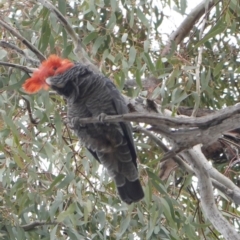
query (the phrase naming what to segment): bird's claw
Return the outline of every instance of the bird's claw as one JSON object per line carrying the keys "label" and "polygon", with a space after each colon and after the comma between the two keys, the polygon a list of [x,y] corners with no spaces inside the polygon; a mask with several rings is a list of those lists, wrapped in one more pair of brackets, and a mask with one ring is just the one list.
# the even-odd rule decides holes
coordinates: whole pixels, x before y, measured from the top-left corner
{"label": "bird's claw", "polygon": [[104,123],[104,121],[107,115],[104,113],[102,113],[98,115],[98,120],[102,123]]}
{"label": "bird's claw", "polygon": [[81,124],[78,117],[74,117],[68,120],[68,124],[69,128],[74,129],[76,129],[80,127],[81,128],[85,127],[85,124]]}
{"label": "bird's claw", "polygon": [[70,129],[74,129],[75,123],[76,125],[76,120],[73,120],[76,118],[71,118],[73,119],[68,119],[66,122],[68,126]]}

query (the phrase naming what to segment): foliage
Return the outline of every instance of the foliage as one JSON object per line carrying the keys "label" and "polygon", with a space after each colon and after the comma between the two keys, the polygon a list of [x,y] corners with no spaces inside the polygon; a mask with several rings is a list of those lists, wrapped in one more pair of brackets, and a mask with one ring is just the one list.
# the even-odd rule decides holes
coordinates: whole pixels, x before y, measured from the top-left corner
{"label": "foliage", "polygon": [[[0,86],[1,90],[0,101],[1,112],[0,131],[0,235],[2,239],[159,239],[203,239],[218,239],[219,234],[204,217],[200,207],[195,179],[179,170],[164,183],[158,177],[158,163],[163,153],[151,140],[140,134],[135,134],[140,164],[139,169],[146,196],[143,201],[129,206],[121,202],[117,196],[115,186],[102,168],[77,142],[77,138],[72,134],[64,120],[66,113],[65,101],[53,92],[42,92],[35,95],[28,95],[22,91],[21,86],[28,76],[25,72],[15,68],[1,66]],[[110,77],[122,91],[132,97],[139,95],[146,96],[141,79],[154,75],[160,83],[150,93],[152,99],[160,100],[163,107],[175,110],[179,105],[191,107],[198,101],[201,108],[219,109],[236,103],[239,97],[239,24],[240,5],[236,0],[224,1],[215,5],[209,16],[204,32],[204,38],[200,37],[199,22],[180,46],[172,46],[173,51],[161,58],[160,51],[167,42],[160,27],[167,18],[163,9],[173,7],[184,16],[186,9],[187,1],[129,1],[105,0],[91,1],[81,0],[75,1],[53,0],[52,2],[69,21],[80,38],[90,58],[106,75]],[[1,3],[2,19],[13,27],[45,56],[54,53],[76,61],[71,40],[55,15],[36,1],[10,1]],[[24,56],[10,49],[0,48],[0,61],[35,67]],[[217,200],[226,216],[239,230],[239,211],[223,196],[218,196]],[[35,55],[18,39],[5,29],[0,32],[1,39],[12,43],[22,49],[28,56],[36,59]],[[201,67],[201,95],[197,94],[195,81],[196,59],[198,55],[198,48],[203,44],[203,59]],[[135,78],[138,86],[129,89],[124,87],[127,78]],[[42,226],[28,230],[27,225],[33,222],[44,222]],[[225,164],[220,170],[224,172],[227,168]],[[38,123],[29,120],[31,115]]]}

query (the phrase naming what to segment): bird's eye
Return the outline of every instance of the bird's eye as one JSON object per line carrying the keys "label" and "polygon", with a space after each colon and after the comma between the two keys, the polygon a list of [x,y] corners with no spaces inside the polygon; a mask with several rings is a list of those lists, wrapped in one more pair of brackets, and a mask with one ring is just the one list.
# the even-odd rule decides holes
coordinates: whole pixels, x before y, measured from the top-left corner
{"label": "bird's eye", "polygon": [[53,67],[53,70],[57,70],[57,67]]}

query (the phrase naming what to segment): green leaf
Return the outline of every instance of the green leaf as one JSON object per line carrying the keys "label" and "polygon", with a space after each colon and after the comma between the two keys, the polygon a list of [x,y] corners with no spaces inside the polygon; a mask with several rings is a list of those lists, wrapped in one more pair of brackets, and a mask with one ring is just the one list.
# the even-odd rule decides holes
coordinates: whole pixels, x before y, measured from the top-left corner
{"label": "green leaf", "polygon": [[50,240],[56,240],[56,233],[58,226],[57,224],[51,231],[50,234]]}
{"label": "green leaf", "polygon": [[211,69],[209,68],[206,78],[205,76],[201,76],[201,91],[204,91],[208,86],[209,82],[211,78]]}
{"label": "green leaf", "polygon": [[51,29],[49,25],[48,18],[46,18],[43,22],[43,23],[41,31],[41,37],[39,41],[39,47],[41,52],[44,52],[48,46],[49,41],[51,33]]}
{"label": "green leaf", "polygon": [[105,227],[106,221],[106,215],[104,211],[99,211],[97,214],[97,218],[100,225],[99,231],[100,229],[100,231]]}
{"label": "green leaf", "polygon": [[[195,101],[195,103],[198,107],[199,106],[200,98],[197,92],[192,92],[191,94],[193,97]],[[205,89],[205,92],[208,88],[208,87]]]}
{"label": "green leaf", "polygon": [[173,90],[171,101],[172,104],[178,104],[184,100],[184,99],[188,97],[188,94],[183,90],[179,88],[177,88]]}
{"label": "green leaf", "polygon": [[111,6],[111,8],[112,12],[116,12],[116,11],[118,7],[118,1],[116,0],[110,0]]}
{"label": "green leaf", "polygon": [[58,0],[58,8],[60,12],[64,15],[66,15],[66,1],[64,0]]}
{"label": "green leaf", "polygon": [[66,186],[74,179],[75,175],[73,172],[71,172],[67,174],[65,178],[61,181],[57,187],[60,189],[65,187]]}
{"label": "green leaf", "polygon": [[124,33],[122,36],[121,40],[122,42],[126,42],[128,35],[128,33]]}
{"label": "green leaf", "polygon": [[7,55],[7,51],[3,50],[5,49],[0,49],[0,58],[1,60]]}
{"label": "green leaf", "polygon": [[148,20],[140,9],[138,7],[137,12],[137,16],[146,27],[149,27],[149,21]]}
{"label": "green leaf", "polygon": [[19,146],[18,144],[18,148],[16,154],[18,154],[21,158],[29,163],[31,163],[31,160],[22,149],[20,144]]}
{"label": "green leaf", "polygon": [[73,202],[67,209],[66,211],[60,212],[60,213],[57,218],[57,222],[62,222],[68,217],[72,214],[74,213],[75,209],[75,205]]}
{"label": "green leaf", "polygon": [[[17,129],[15,124],[14,123],[11,118],[4,114],[2,114],[2,117],[4,121],[11,130],[12,134],[14,135],[15,139],[18,139],[19,137],[19,133]],[[17,144],[19,143],[17,142],[16,142]]]}
{"label": "green leaf", "polygon": [[184,15],[186,11],[187,5],[187,1],[185,0],[181,0],[180,3],[181,14]]}
{"label": "green leaf", "polygon": [[128,216],[124,218],[125,219],[121,221],[120,229],[120,233],[117,234],[117,239],[121,239],[122,236],[126,231],[129,226],[130,220],[131,220],[129,216]]}
{"label": "green leaf", "polygon": [[165,216],[166,216],[166,218],[169,222],[172,225],[170,226],[175,228],[176,226],[174,212],[173,205],[172,207],[171,201],[167,201],[166,199],[162,198],[161,199],[161,203],[163,207]]}
{"label": "green leaf", "polygon": [[89,21],[87,21],[87,29],[91,32],[93,32],[95,29]]}
{"label": "green leaf", "polygon": [[60,115],[58,114],[60,113],[56,113],[54,118],[54,122],[56,131],[58,138],[58,144],[61,145],[62,143],[62,120]]}
{"label": "green leaf", "polygon": [[134,62],[136,57],[136,52],[137,54],[135,47],[133,46],[132,45],[129,51],[129,60],[128,63],[130,68],[132,66]]}
{"label": "green leaf", "polygon": [[87,35],[87,36],[83,38],[83,42],[86,46],[88,44],[96,38],[98,37],[98,33],[96,32],[91,32],[91,33]]}
{"label": "green leaf", "polygon": [[213,71],[213,76],[216,77],[219,73],[220,75],[223,68],[224,70],[224,62],[222,61],[218,63],[217,64]]}
{"label": "green leaf", "polygon": [[96,55],[97,52],[100,46],[104,43],[105,37],[104,36],[100,36],[95,40],[92,50],[92,54],[95,55]]}
{"label": "green leaf", "polygon": [[130,15],[130,18],[129,25],[132,29],[133,28],[134,20],[134,9],[136,8],[132,8]]}
{"label": "green leaf", "polygon": [[62,55],[63,57],[67,58],[69,56],[73,49],[73,45],[71,44],[69,45],[65,48],[64,49]]}
{"label": "green leaf", "polygon": [[150,71],[155,72],[155,68],[151,58],[149,54],[147,53],[142,53],[141,56],[147,65],[150,70]]}
{"label": "green leaf", "polygon": [[15,153],[13,157],[14,159],[14,160],[18,166],[19,167],[22,169],[24,169],[25,166],[22,160],[22,158],[21,158],[16,154]]}
{"label": "green leaf", "polygon": [[140,72],[137,68],[136,73],[136,81],[139,87],[142,88],[142,85]]}
{"label": "green leaf", "polygon": [[89,7],[92,12],[96,15],[98,14],[95,6],[95,1],[93,0],[89,0]]}
{"label": "green leaf", "polygon": [[176,80],[177,82],[177,78],[181,73],[181,69],[180,71],[179,67],[175,67],[171,73],[169,77],[166,82],[166,86],[170,89],[175,88],[177,87]]}
{"label": "green leaf", "polygon": [[108,29],[112,31],[113,27],[114,28],[116,24],[116,17],[115,13],[112,13],[112,14],[106,27]]}
{"label": "green leaf", "polygon": [[211,38],[212,38],[221,33],[226,29],[226,24],[222,21],[218,21],[218,22],[215,27],[211,28],[207,34],[206,34],[204,38],[201,39],[195,46],[195,48],[198,48],[200,46],[204,43]]}
{"label": "green leaf", "polygon": [[51,184],[48,190],[45,191],[45,193],[46,195],[50,193],[51,193],[51,192],[55,185],[59,183],[65,176],[64,174],[59,174],[54,180]]}
{"label": "green leaf", "polygon": [[149,40],[145,40],[144,43],[144,52],[148,52],[149,50],[150,45],[150,41]]}

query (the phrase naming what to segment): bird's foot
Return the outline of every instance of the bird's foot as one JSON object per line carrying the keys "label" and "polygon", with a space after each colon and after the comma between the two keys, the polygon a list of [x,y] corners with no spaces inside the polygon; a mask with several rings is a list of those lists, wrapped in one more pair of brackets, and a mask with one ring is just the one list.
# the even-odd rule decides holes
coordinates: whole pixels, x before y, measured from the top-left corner
{"label": "bird's foot", "polygon": [[80,119],[81,118],[76,117],[72,117],[74,118],[69,119],[68,124],[69,128],[74,129],[80,128],[84,128],[86,125],[85,124],[81,124]]}
{"label": "bird's foot", "polygon": [[107,115],[104,113],[102,113],[98,115],[98,120],[102,123],[104,123],[104,121]]}

